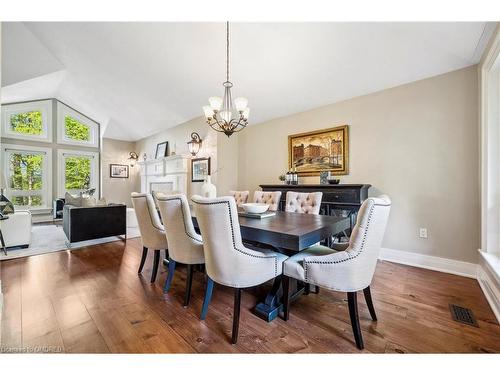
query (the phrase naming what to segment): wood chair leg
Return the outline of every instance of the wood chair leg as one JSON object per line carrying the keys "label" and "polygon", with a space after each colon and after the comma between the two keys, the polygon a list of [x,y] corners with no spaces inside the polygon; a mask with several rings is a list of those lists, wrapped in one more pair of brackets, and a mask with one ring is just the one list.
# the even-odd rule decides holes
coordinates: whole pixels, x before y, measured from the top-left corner
{"label": "wood chair leg", "polygon": [[184,302],[184,307],[188,307],[190,300],[192,283],[193,275],[193,265],[188,264],[187,267],[186,286]]}
{"label": "wood chair leg", "polygon": [[310,285],[309,283],[305,283],[304,288],[304,295],[309,295],[310,293]]}
{"label": "wood chair leg", "polygon": [[373,303],[371,293],[370,286],[369,286],[363,290],[364,295],[366,303],[370,313],[371,317],[373,321],[377,321],[377,318]]}
{"label": "wood chair leg", "polygon": [[365,347],[363,343],[362,335],[359,323],[359,319],[357,305],[357,292],[348,292],[347,294],[348,298],[348,302],[349,312],[352,328],[357,348],[361,350]]}
{"label": "wood chair leg", "polygon": [[146,259],[147,259],[148,249],[147,247],[143,247],[143,251],[140,264],[138,271],[138,275],[139,274],[142,272]]}
{"label": "wood chair leg", "polygon": [[168,249],[165,249],[165,258],[163,258],[168,260],[169,258],[169,256]]}
{"label": "wood chair leg", "polygon": [[168,269],[168,273],[167,278],[164,285],[163,292],[164,293],[168,293],[169,290],[172,282],[175,270],[175,267],[176,263],[173,259],[169,258]]}
{"label": "wood chair leg", "polygon": [[151,283],[154,283],[156,279],[159,264],[160,256],[160,250],[155,250],[154,254],[154,258],[153,267],[151,278]]}
{"label": "wood chair leg", "polygon": [[205,320],[208,311],[208,307],[210,302],[213,290],[214,283],[212,279],[210,279],[207,275],[207,282],[204,300],[203,303],[201,315],[200,320]]}
{"label": "wood chair leg", "polygon": [[282,277],[283,298],[283,318],[286,322],[287,321],[289,320],[290,300],[290,279],[288,276],[284,275]]}
{"label": "wood chair leg", "polygon": [[232,344],[236,344],[238,339],[239,323],[240,314],[241,294],[241,289],[239,288],[235,288],[234,297],[234,310],[233,317],[232,338]]}

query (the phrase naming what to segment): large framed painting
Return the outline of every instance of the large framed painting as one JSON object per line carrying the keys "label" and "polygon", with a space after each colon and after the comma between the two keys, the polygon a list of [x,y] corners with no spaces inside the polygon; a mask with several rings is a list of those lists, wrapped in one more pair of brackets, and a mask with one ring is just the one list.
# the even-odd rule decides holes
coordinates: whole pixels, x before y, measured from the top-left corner
{"label": "large framed painting", "polygon": [[208,175],[210,175],[210,157],[206,158],[201,158],[191,159],[192,178],[191,182],[203,182]]}
{"label": "large framed painting", "polygon": [[292,135],[288,136],[289,169],[295,168],[297,173],[301,176],[316,176],[325,171],[335,175],[348,175],[348,169],[349,147],[348,125],[342,126],[310,132]]}

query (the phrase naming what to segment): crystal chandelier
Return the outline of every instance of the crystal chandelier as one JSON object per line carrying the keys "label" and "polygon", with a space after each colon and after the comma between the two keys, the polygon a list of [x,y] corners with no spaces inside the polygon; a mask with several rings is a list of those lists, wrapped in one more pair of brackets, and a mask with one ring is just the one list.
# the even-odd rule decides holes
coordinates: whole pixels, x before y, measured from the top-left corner
{"label": "crystal chandelier", "polygon": [[229,22],[226,23],[226,80],[223,84],[224,88],[224,94],[223,98],[217,97],[209,97],[209,105],[204,106],[203,109],[208,125],[216,131],[225,133],[229,137],[234,133],[242,130],[247,126],[250,109],[247,106],[248,100],[242,97],[238,97],[233,102],[231,93],[231,89],[233,85],[229,80]]}

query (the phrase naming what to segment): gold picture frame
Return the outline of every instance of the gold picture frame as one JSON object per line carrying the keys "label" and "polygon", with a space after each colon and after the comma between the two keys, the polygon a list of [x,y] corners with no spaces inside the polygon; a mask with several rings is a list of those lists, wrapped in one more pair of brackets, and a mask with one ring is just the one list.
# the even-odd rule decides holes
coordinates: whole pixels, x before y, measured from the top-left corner
{"label": "gold picture frame", "polygon": [[296,172],[301,176],[318,176],[322,171],[331,172],[332,175],[347,175],[349,172],[349,134],[348,124],[336,127],[291,135],[288,136],[288,159],[289,169],[296,168]]}

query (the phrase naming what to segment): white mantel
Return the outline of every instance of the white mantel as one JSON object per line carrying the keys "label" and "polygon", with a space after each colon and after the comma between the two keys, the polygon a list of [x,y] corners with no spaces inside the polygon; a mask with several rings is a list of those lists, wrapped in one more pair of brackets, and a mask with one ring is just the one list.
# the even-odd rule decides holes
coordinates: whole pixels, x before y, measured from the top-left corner
{"label": "white mantel", "polygon": [[153,191],[169,193],[170,192],[179,192],[190,196],[190,185],[188,181],[190,170],[190,155],[174,155],[166,157],[138,162],[140,167],[141,185],[141,192],[146,192],[150,193]]}

